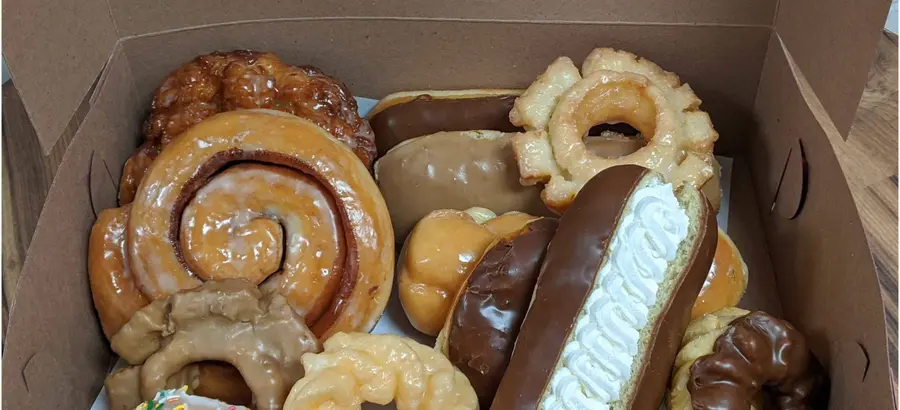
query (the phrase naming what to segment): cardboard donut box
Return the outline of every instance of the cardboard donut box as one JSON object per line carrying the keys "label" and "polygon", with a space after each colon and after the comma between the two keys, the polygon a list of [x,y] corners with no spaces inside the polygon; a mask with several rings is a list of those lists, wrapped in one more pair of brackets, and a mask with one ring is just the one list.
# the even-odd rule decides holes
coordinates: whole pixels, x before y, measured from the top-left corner
{"label": "cardboard donut box", "polygon": [[[715,154],[733,158],[728,232],[745,257],[752,277],[741,307],[764,310],[791,321],[807,338],[810,349],[827,370],[831,380],[830,409],[886,409],[895,406],[880,289],[858,213],[832,147],[807,99],[818,98],[838,131],[847,135],[873,58],[877,39],[890,4],[889,0],[755,0],[513,1],[405,2],[390,0],[336,2],[258,0],[254,2],[103,0],[7,0],[3,2],[4,55],[44,153],[63,143],[65,154],[40,215],[14,299],[3,346],[3,407],[11,409],[89,408],[101,388],[113,356],[94,311],[88,283],[86,255],[89,232],[98,211],[116,205],[117,184],[123,164],[139,142],[152,91],[169,72],[198,55],[217,50],[248,49],[276,52],[286,63],[314,65],[345,82],[355,96],[378,98],[403,89],[524,88],[555,58],[564,54],[579,63],[594,47],[605,46],[627,50],[653,61],[691,84],[720,135]],[[66,127],[78,128],[72,141],[58,140]],[[815,96],[801,94],[801,82],[807,81]]]}

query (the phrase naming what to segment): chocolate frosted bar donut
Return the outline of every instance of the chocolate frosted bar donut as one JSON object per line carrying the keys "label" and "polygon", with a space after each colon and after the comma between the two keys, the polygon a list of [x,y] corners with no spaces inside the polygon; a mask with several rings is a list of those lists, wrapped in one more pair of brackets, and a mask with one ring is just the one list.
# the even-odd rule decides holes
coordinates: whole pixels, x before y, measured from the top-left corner
{"label": "chocolate frosted bar donut", "polygon": [[494,130],[505,132],[521,131],[520,127],[510,124],[509,113],[521,90],[476,90],[412,91],[394,93],[382,98],[368,117],[376,137],[376,143],[379,157],[384,155],[392,148],[405,140],[442,131]]}
{"label": "chocolate frosted bar donut", "polygon": [[594,176],[580,192],[562,219],[544,260],[532,303],[521,328],[511,360],[493,402],[493,408],[510,409],[542,408],[547,409],[657,409],[662,401],[670,370],[689,319],[692,305],[700,290],[714,256],[717,234],[715,216],[708,201],[694,188],[687,186],[675,189],[658,174],[636,165],[611,167]]}

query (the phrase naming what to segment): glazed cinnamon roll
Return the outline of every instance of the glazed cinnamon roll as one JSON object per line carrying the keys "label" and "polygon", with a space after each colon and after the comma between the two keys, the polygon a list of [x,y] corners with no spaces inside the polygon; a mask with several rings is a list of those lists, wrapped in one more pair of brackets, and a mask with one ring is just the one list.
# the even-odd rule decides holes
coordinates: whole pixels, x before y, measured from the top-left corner
{"label": "glazed cinnamon roll", "polygon": [[266,110],[247,110],[220,114],[203,121],[167,145],[148,168],[134,201],[129,206],[102,212],[91,234],[89,268],[94,301],[105,333],[111,338],[136,311],[151,301],[212,280],[240,278],[257,285],[265,294],[279,293],[321,341],[337,332],[371,331],[384,309],[393,284],[394,238],[385,203],[365,165],[348,148],[315,124],[286,113]]}

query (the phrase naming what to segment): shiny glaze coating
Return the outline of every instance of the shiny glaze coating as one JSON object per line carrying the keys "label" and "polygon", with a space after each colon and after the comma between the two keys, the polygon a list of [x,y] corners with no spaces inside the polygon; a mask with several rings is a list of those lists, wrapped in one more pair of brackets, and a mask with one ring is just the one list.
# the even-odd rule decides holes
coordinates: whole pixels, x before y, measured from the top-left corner
{"label": "shiny glaze coating", "polygon": [[466,211],[450,210],[439,210],[432,212],[419,222],[407,239],[400,254],[397,268],[399,297],[404,310],[411,323],[417,330],[432,336],[437,336],[444,324],[457,293],[465,280],[485,252],[498,238],[519,230],[535,217],[522,213],[511,213],[498,216],[487,210],[475,208]]}
{"label": "shiny glaze coating", "polygon": [[694,304],[691,315],[692,320],[701,317],[702,315],[737,306],[746,290],[748,279],[748,269],[741,256],[740,252],[725,232],[719,229],[715,257],[707,278]]}
{"label": "shiny glaze coating", "polygon": [[133,279],[126,257],[126,228],[131,206],[127,206],[104,210],[98,215],[90,235],[88,255],[88,270],[93,301],[98,313],[104,333],[108,339],[116,333],[132,316],[132,315],[151,301],[141,293]]}
{"label": "shiny glaze coating", "polygon": [[378,335],[359,333],[339,333],[324,342],[324,351],[317,354],[308,354],[303,357],[303,365],[306,375],[294,385],[284,405],[284,410],[333,409],[360,409],[362,403],[367,402],[385,405],[394,402],[397,410],[435,409],[448,410],[473,410],[478,408],[478,403],[474,392],[466,377],[449,362],[440,352],[407,338],[389,334]]}
{"label": "shiny glaze coating", "polygon": [[[153,299],[199,285],[204,278],[242,277],[259,284],[264,293],[282,293],[320,338],[339,330],[370,330],[378,320],[389,296],[393,274],[393,236],[384,202],[369,174],[351,152],[315,125],[287,114],[259,110],[228,114],[207,120],[198,135],[190,132],[167,147],[158,164],[148,168],[148,190],[132,205],[102,212],[93,228],[89,248],[89,270],[94,301],[106,335],[110,338],[133,313]],[[247,390],[230,366],[201,362],[197,390],[232,403],[231,397],[247,397]],[[128,216],[132,207],[139,208],[141,217]],[[230,165],[243,159],[252,159],[255,163]],[[141,275],[134,275],[134,266],[139,264]],[[225,390],[228,396],[216,395]]]}
{"label": "shiny glaze coating", "polygon": [[183,253],[190,270],[204,281],[228,278],[243,278],[257,285],[266,280],[264,287],[286,295],[298,312],[303,314],[309,325],[315,324],[328,306],[340,282],[346,250],[339,212],[328,191],[313,178],[285,167],[246,163],[233,166],[218,174],[199,190],[185,209],[181,219],[180,240]]}
{"label": "shiny glaze coating", "polygon": [[309,66],[294,66],[283,63],[274,53],[238,50],[230,52],[218,52],[198,57],[169,74],[154,93],[149,115],[144,125],[144,146],[127,162],[120,186],[120,205],[131,201],[148,163],[160,149],[194,125],[217,113],[242,109],[265,108],[291,113],[308,120],[323,128],[352,149],[366,167],[370,167],[375,158],[376,151],[373,133],[367,121],[359,117],[355,100],[345,86],[338,80],[326,75],[319,69]]}
{"label": "shiny glaze coating", "polygon": [[[287,261],[300,260],[289,255],[294,252],[314,254],[315,266],[300,269],[301,275],[272,275],[262,287],[283,293],[299,314],[315,321],[310,327],[317,336],[324,338],[337,331],[370,330],[381,315],[389,295],[393,274],[393,237],[386,208],[377,188],[365,168],[346,147],[329,136],[320,127],[294,116],[273,111],[254,110],[224,113],[202,122],[171,143],[153,162],[132,205],[128,228],[128,250],[132,270],[142,292],[153,299],[199,285],[203,281],[191,268],[184,255],[185,249],[179,241],[179,230],[185,209],[196,193],[209,182],[210,177],[231,163],[242,161],[263,162],[289,168],[315,180],[321,188],[309,189],[306,183],[302,189],[311,193],[310,202],[323,202],[321,192],[327,192],[339,214],[338,222],[343,233],[346,256],[337,272],[341,279],[328,299],[327,306],[318,319],[309,318],[311,302],[303,298],[310,294],[306,289],[331,289],[322,279],[331,275],[311,271],[318,266],[332,266],[334,256],[306,246],[302,238],[291,238],[294,234],[308,235],[320,231],[326,233],[326,243],[333,240],[334,233],[325,228],[301,232],[292,228],[287,229]],[[277,209],[282,198],[264,205]],[[260,189],[271,189],[264,182]],[[310,205],[302,209],[321,208]],[[330,215],[331,208],[321,215]],[[320,221],[327,226],[327,217]],[[315,227],[315,220],[306,224]]]}
{"label": "shiny glaze coating", "polygon": [[559,222],[554,218],[542,218],[530,222],[522,229],[506,236],[485,252],[460,291],[449,319],[448,357],[455,366],[466,375],[478,395],[481,408],[489,408],[508,364],[519,329],[529,306],[543,258]]}
{"label": "shiny glaze coating", "polygon": [[137,401],[133,403],[112,403],[118,408],[130,404],[132,408],[141,402],[152,399],[157,392],[166,388],[168,379],[192,363],[203,360],[216,360],[229,363],[238,369],[253,393],[254,409],[279,410],[293,383],[304,375],[300,357],[307,353],[321,351],[319,342],[281,295],[276,293],[265,296],[252,283],[239,279],[207,282],[197,288],[156,300],[138,312],[111,340],[113,350],[133,366],[139,366],[138,385],[139,391],[133,391],[130,398],[125,394],[130,386],[122,388],[115,385],[127,381],[111,376],[107,383],[117,400]]}
{"label": "shiny glaze coating", "polygon": [[687,384],[693,410],[734,409],[749,409],[754,397],[765,387],[773,397],[779,410],[801,410],[822,408],[824,378],[807,347],[804,336],[788,322],[775,318],[764,312],[757,311],[735,319],[716,341],[712,353],[696,360],[690,369],[690,378]]}
{"label": "shiny glaze coating", "polygon": [[[598,48],[588,56],[580,73],[568,57],[560,57],[518,98],[510,115],[513,124],[524,127],[526,131],[514,138],[513,145],[523,184],[546,183],[542,197],[547,206],[560,213],[564,211],[584,184],[598,172],[615,165],[633,164],[652,169],[677,186],[686,183],[700,189],[713,175],[714,158],[712,152],[713,144],[718,137],[706,113],[698,109],[700,102],[688,85],[682,85],[678,77],[645,60],[626,52]],[[621,122],[630,124],[649,140],[647,145],[633,153],[613,159],[596,156],[588,150],[582,139],[595,124]]]}

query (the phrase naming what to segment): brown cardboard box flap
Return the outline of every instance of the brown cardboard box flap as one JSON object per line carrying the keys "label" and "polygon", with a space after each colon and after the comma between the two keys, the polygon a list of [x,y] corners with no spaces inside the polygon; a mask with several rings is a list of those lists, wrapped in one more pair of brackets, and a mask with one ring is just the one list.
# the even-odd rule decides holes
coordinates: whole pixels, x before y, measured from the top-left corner
{"label": "brown cardboard box flap", "polygon": [[839,132],[846,137],[855,115],[870,67],[874,59],[878,36],[881,34],[891,1],[881,0],[848,1],[844,0],[791,0],[780,2],[775,27],[790,53],[828,112]]}
{"label": "brown cardboard box flap", "polygon": [[110,8],[123,37],[184,28],[244,21],[323,18],[375,18],[513,21],[566,22],[598,22],[624,24],[707,24],[772,26],[777,0],[639,0],[624,2],[577,0],[562,2],[531,0],[501,2],[480,0],[437,2],[425,0],[331,1],[305,0],[297,1],[259,0],[252,3],[203,0],[186,1],[166,0],[150,2],[139,0],[110,0]]}
{"label": "brown cardboard box flap", "polygon": [[44,153],[49,152],[75,113],[109,58],[118,37],[105,0],[8,0],[3,2],[3,55],[9,67],[11,75],[34,127]]}
{"label": "brown cardboard box flap", "polygon": [[[829,409],[893,409],[893,400],[882,299],[873,261],[855,204],[829,139],[807,104],[777,35],[772,35],[756,101],[759,130],[749,150],[757,197],[784,315],[806,336],[808,345],[815,355],[828,369],[832,387]],[[789,203],[800,197],[803,206],[789,205],[787,213],[779,212],[778,205],[785,195]],[[792,157],[800,145],[803,157]],[[806,161],[798,169],[797,159]]]}

